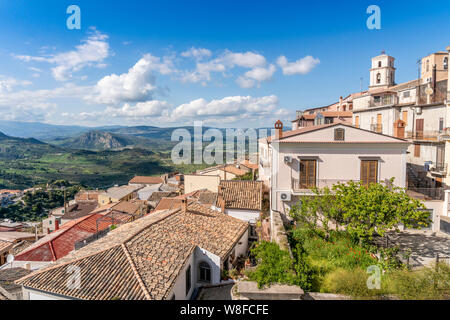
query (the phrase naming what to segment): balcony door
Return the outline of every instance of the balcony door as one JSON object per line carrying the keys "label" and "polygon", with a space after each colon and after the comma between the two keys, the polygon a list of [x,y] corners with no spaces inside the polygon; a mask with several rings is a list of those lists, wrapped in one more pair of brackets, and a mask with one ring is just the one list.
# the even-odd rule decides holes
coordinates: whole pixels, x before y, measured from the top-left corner
{"label": "balcony door", "polygon": [[361,173],[360,177],[361,181],[364,185],[367,185],[371,183],[377,183],[378,179],[378,161],[376,160],[361,160]]}
{"label": "balcony door", "polygon": [[416,119],[416,138],[419,139],[423,139],[424,127],[424,119]]}
{"label": "balcony door", "polygon": [[312,188],[316,186],[316,160],[300,160],[300,170],[299,185],[300,189],[308,189]]}

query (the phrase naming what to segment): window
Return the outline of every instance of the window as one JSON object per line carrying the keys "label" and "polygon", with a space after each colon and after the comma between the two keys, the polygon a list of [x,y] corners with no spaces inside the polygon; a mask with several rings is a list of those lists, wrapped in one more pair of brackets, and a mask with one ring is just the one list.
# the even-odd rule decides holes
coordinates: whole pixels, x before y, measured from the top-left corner
{"label": "window", "polygon": [[345,137],[345,130],[341,128],[338,128],[334,130],[334,140],[337,141],[344,141]]}
{"label": "window", "polygon": [[448,57],[445,57],[443,61],[443,66],[446,71],[448,68]]}
{"label": "window", "polygon": [[415,144],[414,147],[414,157],[420,157],[420,144]]}
{"label": "window", "polygon": [[403,98],[409,98],[410,96],[410,91],[407,91],[403,92]]}
{"label": "window", "polygon": [[404,110],[402,113],[402,121],[405,122],[405,126],[407,125],[408,115],[408,111]]}
{"label": "window", "polygon": [[444,118],[439,118],[439,131],[442,132],[444,127]]}
{"label": "window", "polygon": [[300,160],[300,189],[307,189],[312,188],[316,186],[316,160]]}
{"label": "window", "polygon": [[380,103],[381,99],[381,97],[379,96],[374,96],[374,102],[376,103]]}
{"label": "window", "polygon": [[361,172],[360,176],[361,182],[365,185],[367,185],[371,183],[377,183],[378,179],[378,161],[376,160],[361,160]]}
{"label": "window", "polygon": [[378,67],[381,67],[382,66],[382,62],[380,60],[378,63]]}
{"label": "window", "polygon": [[379,73],[377,73],[376,79],[376,83],[379,84],[381,83],[381,74]]}
{"label": "window", "polygon": [[175,294],[173,294],[171,300],[176,300],[176,298]]}
{"label": "window", "polygon": [[188,295],[191,288],[191,266],[189,265],[187,269],[185,274],[186,284],[186,295]]}
{"label": "window", "polygon": [[199,265],[199,281],[204,282],[210,283],[211,281],[211,268],[209,264],[205,262],[201,262]]}

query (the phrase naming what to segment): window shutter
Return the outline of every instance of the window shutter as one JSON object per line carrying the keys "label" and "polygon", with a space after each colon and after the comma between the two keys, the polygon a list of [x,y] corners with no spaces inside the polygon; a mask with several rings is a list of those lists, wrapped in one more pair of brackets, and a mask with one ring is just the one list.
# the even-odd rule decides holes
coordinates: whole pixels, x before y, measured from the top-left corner
{"label": "window shutter", "polygon": [[420,144],[415,144],[414,147],[414,157],[420,157]]}
{"label": "window shutter", "polygon": [[376,160],[362,160],[361,163],[361,173],[360,178],[362,183],[366,185],[372,183],[377,183],[378,179],[378,161]]}
{"label": "window shutter", "polygon": [[300,188],[302,189],[306,189],[310,188],[315,187],[316,183],[316,160],[301,160],[300,163]]}

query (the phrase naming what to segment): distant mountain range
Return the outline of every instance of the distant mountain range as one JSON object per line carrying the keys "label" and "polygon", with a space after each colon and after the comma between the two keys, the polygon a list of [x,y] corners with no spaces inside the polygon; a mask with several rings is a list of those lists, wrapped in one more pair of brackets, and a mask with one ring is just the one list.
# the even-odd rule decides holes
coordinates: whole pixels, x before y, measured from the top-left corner
{"label": "distant mountain range", "polygon": [[[171,137],[174,130],[182,128],[187,130],[193,138],[194,134],[194,126],[161,128],[153,126],[106,126],[94,128],[90,127],[76,126],[54,125],[35,122],[26,122],[8,121],[0,120],[0,131],[9,136],[24,138],[33,138],[54,145],[74,149],[97,150],[120,150],[126,148],[140,148],[154,150],[169,150],[177,143],[171,141]],[[226,136],[226,129],[218,129],[222,132],[225,142]],[[203,127],[203,132],[209,129],[216,129],[212,127]]]}

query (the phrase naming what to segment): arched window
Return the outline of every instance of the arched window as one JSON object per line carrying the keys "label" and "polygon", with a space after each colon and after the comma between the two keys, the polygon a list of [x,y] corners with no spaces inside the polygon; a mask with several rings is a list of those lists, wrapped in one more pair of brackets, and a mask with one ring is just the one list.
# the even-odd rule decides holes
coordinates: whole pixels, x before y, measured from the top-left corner
{"label": "arched window", "polygon": [[199,281],[203,282],[207,282],[210,283],[211,281],[211,268],[209,264],[205,262],[201,262],[199,265]]}
{"label": "arched window", "polygon": [[380,84],[381,82],[381,74],[379,73],[377,73],[376,80],[377,84]]}
{"label": "arched window", "polygon": [[380,60],[378,63],[378,67],[381,67],[382,66],[382,62]]}
{"label": "arched window", "polygon": [[445,57],[443,63],[444,69],[447,70],[448,68],[448,57]]}

